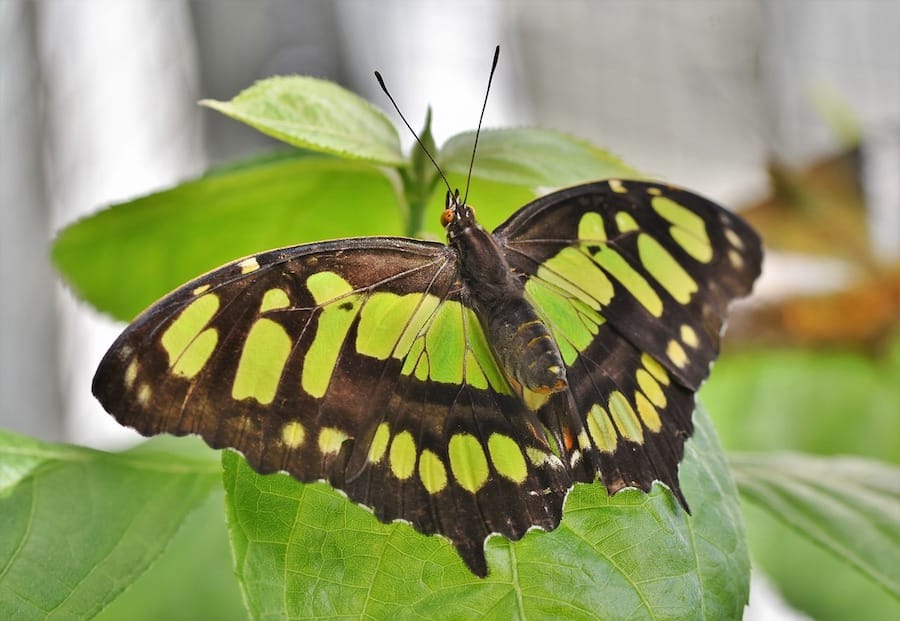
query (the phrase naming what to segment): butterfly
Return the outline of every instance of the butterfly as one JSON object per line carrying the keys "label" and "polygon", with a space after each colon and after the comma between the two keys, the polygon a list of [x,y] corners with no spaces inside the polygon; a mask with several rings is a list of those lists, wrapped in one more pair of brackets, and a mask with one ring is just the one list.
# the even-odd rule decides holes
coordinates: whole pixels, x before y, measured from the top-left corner
{"label": "butterfly", "polygon": [[664,483],[687,511],[677,472],[690,434],[695,394],[716,358],[728,304],[750,293],[763,261],[760,238],[743,220],[714,203],[684,189],[646,181],[612,179],[558,190],[524,206],[490,234],[478,224],[473,207],[449,191],[442,217],[448,244],[393,237],[342,239],[278,249],[237,260],[185,284],[143,312],[115,341],[95,372],[92,392],[117,421],[144,434],[199,434],[212,448],[236,448],[258,473],[287,472],[301,482],[325,480],[384,521],[405,520],[418,531],[448,538],[474,575],[488,575],[483,542],[494,533],[517,541],[532,527],[551,531],[559,524],[566,495],[576,482],[601,482],[612,495],[625,487],[648,491],[655,480]]}

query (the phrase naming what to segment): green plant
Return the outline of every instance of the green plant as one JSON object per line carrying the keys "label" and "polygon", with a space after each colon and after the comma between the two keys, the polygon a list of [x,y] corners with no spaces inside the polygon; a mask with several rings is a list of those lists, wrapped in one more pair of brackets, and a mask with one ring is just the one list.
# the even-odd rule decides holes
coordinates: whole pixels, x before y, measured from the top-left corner
{"label": "green plant", "polygon": [[[385,525],[323,484],[302,485],[283,475],[259,476],[235,452],[222,452],[222,469],[209,458],[214,454],[188,440],[157,439],[129,452],[113,454],[39,442],[7,433],[0,434],[0,617],[84,616],[212,617],[471,618],[737,618],[748,597],[749,561],[733,470],[742,492],[778,513],[897,596],[898,547],[896,469],[874,463],[827,461],[830,478],[808,477],[808,458],[744,454],[728,463],[707,416],[699,408],[680,474],[694,514],[687,516],[660,485],[647,495],[626,489],[610,499],[600,485],[578,485],[569,496],[562,526],[551,533],[531,533],[518,543],[494,537],[488,544],[489,578],[481,580],[468,573],[446,540],[418,535],[405,524]],[[102,311],[126,320],[173,287],[226,261],[267,248],[337,237],[400,233],[440,237],[438,221],[443,194],[419,150],[409,160],[402,154],[395,128],[373,107],[330,83],[297,77],[265,80],[226,103],[206,104],[301,149],[223,169],[172,189],[107,209],[62,231],[53,248],[54,261],[78,295]],[[469,196],[476,197],[481,222],[490,229],[545,187],[558,187],[610,176],[635,176],[635,171],[604,151],[560,133],[535,130],[500,130],[483,132]],[[470,132],[453,138],[434,154],[453,184],[464,184],[473,136]],[[226,532],[231,541],[236,581],[221,557]],[[222,516],[220,475],[224,481],[226,526]],[[849,488],[857,491],[852,503],[843,501]],[[171,567],[190,579],[173,579]],[[239,608],[238,586],[247,610]]]}

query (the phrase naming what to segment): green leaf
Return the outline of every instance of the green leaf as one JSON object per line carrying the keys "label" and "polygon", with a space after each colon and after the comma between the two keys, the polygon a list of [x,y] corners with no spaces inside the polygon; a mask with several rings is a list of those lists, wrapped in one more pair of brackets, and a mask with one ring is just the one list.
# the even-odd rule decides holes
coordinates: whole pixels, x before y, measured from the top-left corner
{"label": "green leaf", "polygon": [[396,129],[391,122],[377,107],[353,93],[329,81],[303,76],[266,78],[246,89],[229,101],[204,100],[200,103],[257,129],[263,133],[292,145],[344,157],[393,166],[402,166],[406,164]]}
{"label": "green leaf", "polygon": [[742,495],[794,529],[799,534],[812,540],[869,577],[900,600],[900,468],[871,460],[847,457],[825,458],[796,454],[745,454],[732,454],[731,461],[734,474]]}
{"label": "green leaf", "polygon": [[437,148],[431,130],[431,111],[430,106],[427,110],[424,124],[419,133],[419,140],[413,148],[410,158],[410,165],[406,168],[399,171],[404,183],[404,194],[409,205],[409,221],[404,232],[412,237],[418,234],[423,230],[423,220],[425,208],[439,179],[439,174],[431,160],[430,154],[437,154]]}
{"label": "green leaf", "polygon": [[394,181],[382,170],[367,164],[323,156],[308,156],[267,160],[216,173],[168,190],[114,206],[71,225],[59,234],[52,251],[54,263],[82,299],[118,318],[130,320],[147,305],[185,281],[232,260],[268,249],[331,238],[394,233],[401,229],[401,215],[398,209]]}
{"label": "green leaf", "polygon": [[[479,223],[487,230],[492,230],[525,204],[537,198],[539,192],[526,187],[476,178],[471,183],[468,203],[476,210]],[[440,215],[444,209],[446,189],[442,185],[436,188],[426,207],[422,227],[421,235],[429,239],[437,240],[446,243],[446,234],[440,223]],[[464,187],[465,178],[450,174],[447,179],[456,187]]]}
{"label": "green leaf", "polygon": [[[485,130],[479,140],[478,150],[466,201],[476,209],[479,221],[487,230],[492,230],[529,202],[546,193],[548,188],[565,186],[612,177],[642,178],[636,170],[609,153],[590,144],[559,132],[539,129]],[[456,135],[448,141],[437,156],[453,189],[458,188],[465,193],[474,132]],[[439,223],[439,216],[444,206],[446,187],[436,182],[421,228],[426,235],[434,239],[444,240],[444,232]]]}
{"label": "green leaf", "polygon": [[[612,177],[640,177],[637,171],[612,154],[589,143],[560,132],[534,128],[482,130],[478,140],[478,147],[472,175],[477,178],[532,188],[557,188]],[[445,170],[465,177],[469,168],[475,133],[467,132],[451,137],[443,146],[437,160]]]}
{"label": "green leaf", "polygon": [[150,568],[96,617],[96,621],[159,621],[192,621],[208,619],[218,621],[245,621],[246,614],[237,580],[233,573],[231,551],[223,513],[224,493],[218,480],[217,486],[198,509],[189,514],[165,550]]}
{"label": "green leaf", "polygon": [[228,518],[239,580],[252,618],[412,618],[435,619],[503,618],[630,619],[720,619],[740,617],[748,595],[749,565],[736,492],[707,416],[698,413],[696,435],[688,443],[682,470],[683,487],[695,513],[690,517],[681,510],[668,491],[657,485],[649,495],[629,489],[609,499],[601,485],[578,485],[569,495],[562,525],[551,533],[531,532],[518,543],[495,536],[486,544],[490,575],[482,580],[470,574],[446,539],[418,535],[406,523],[382,524],[368,511],[352,503],[325,484],[302,485],[285,475],[258,476],[234,451],[223,453]]}
{"label": "green leaf", "polygon": [[[862,454],[897,464],[900,458],[896,443],[900,433],[900,341],[899,333],[877,357],[859,350],[804,351],[790,348],[726,355],[719,360],[709,381],[701,388],[700,397],[715,417],[716,427],[727,450],[772,451],[790,450],[822,454]],[[787,602],[820,621],[852,619],[861,621],[900,618],[900,603],[884,589],[830,552],[802,537],[762,508],[750,502],[744,504],[751,553],[756,565],[774,580]]]}
{"label": "green leaf", "polygon": [[798,451],[822,454],[862,454],[898,463],[897,439],[900,435],[900,358],[900,333],[889,346],[894,354],[874,358],[861,350],[825,351],[782,349],[723,356],[717,363],[711,379],[701,388],[700,397],[713,415],[723,443],[728,450],[752,451],[783,450],[786,446]]}
{"label": "green leaf", "polygon": [[142,574],[162,552],[188,514],[205,501],[218,482],[218,468],[211,462],[143,450],[112,454],[70,446],[47,444],[0,430],[0,462],[3,466],[0,502],[0,618],[86,618],[95,615]]}

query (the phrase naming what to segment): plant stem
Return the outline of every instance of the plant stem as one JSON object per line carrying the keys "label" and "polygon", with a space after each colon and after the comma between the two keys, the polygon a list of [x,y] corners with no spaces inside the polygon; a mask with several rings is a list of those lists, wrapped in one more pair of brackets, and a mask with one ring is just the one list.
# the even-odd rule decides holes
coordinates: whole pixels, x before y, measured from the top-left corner
{"label": "plant stem", "polygon": [[436,171],[430,157],[426,155],[425,150],[435,156],[437,155],[437,147],[430,132],[431,116],[430,107],[427,112],[424,126],[411,155],[410,167],[401,171],[407,203],[409,208],[406,233],[410,237],[420,235],[423,229],[424,215],[431,192],[437,179]]}
{"label": "plant stem", "polygon": [[427,201],[421,196],[412,196],[408,195],[408,200],[409,212],[405,234],[410,237],[414,237],[420,234],[423,227],[424,217],[424,213]]}

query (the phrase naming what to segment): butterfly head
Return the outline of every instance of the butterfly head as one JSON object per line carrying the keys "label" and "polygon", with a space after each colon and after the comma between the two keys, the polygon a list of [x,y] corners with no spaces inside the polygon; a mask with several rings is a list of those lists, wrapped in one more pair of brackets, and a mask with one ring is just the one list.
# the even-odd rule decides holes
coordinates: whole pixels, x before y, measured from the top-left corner
{"label": "butterfly head", "polygon": [[450,240],[470,228],[478,226],[475,215],[475,210],[471,207],[465,204],[460,199],[458,190],[453,193],[447,191],[445,208],[441,216],[441,223],[444,227]]}

